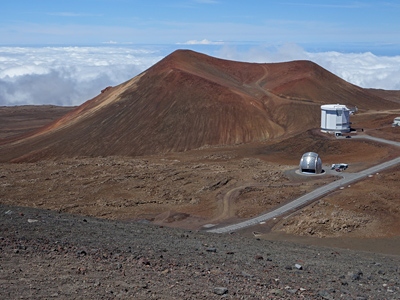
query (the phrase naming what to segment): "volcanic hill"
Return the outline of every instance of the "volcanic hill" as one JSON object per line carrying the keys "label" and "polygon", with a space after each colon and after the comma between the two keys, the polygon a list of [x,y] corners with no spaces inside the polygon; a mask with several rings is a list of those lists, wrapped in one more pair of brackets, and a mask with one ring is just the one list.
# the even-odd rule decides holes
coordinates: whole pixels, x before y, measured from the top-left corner
{"label": "volcanic hill", "polygon": [[0,161],[33,161],[51,157],[99,156],[118,155],[135,156],[187,150],[210,145],[229,145],[254,142],[289,137],[319,126],[321,104],[338,103],[357,107],[361,110],[374,110],[396,108],[398,104],[384,99],[366,89],[350,84],[314,63],[309,61],[297,61],[281,63],[249,63],[224,60],[187,50],[177,50],[147,70],[132,79],[117,86],[105,89],[96,97],[86,102],[57,120],[31,133],[0,140]]}

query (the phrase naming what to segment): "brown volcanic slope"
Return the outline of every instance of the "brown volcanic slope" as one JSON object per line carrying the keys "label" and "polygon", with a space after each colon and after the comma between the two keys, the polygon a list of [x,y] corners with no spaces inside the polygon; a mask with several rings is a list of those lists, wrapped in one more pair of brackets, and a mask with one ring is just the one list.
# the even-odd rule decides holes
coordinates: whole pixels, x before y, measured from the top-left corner
{"label": "brown volcanic slope", "polygon": [[30,134],[20,137],[0,141],[0,161],[32,161],[48,157],[75,156],[140,155],[189,150],[207,145],[236,144],[261,141],[294,135],[319,126],[320,114],[320,104],[329,103],[339,103],[349,105],[355,105],[364,110],[397,108],[398,104],[384,99],[366,90],[348,83],[310,61],[297,61],[284,63],[264,64],[237,62],[218,59],[188,50],[178,50],[136,77],[118,86],[108,89],[93,99],[86,102],[56,121]]}
{"label": "brown volcanic slope", "polygon": [[48,105],[26,105],[24,106],[0,106],[0,140],[14,136],[23,134],[44,126],[56,119],[60,118],[74,108],[72,107],[68,107]]}

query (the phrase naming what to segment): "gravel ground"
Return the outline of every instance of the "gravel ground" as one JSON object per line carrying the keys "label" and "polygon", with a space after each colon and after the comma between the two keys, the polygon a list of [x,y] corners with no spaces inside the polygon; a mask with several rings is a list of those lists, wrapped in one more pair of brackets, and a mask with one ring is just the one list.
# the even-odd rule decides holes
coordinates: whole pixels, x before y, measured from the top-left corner
{"label": "gravel ground", "polygon": [[222,235],[168,228],[154,225],[129,222],[109,221],[36,209],[0,205],[0,287],[3,299],[220,299],[400,299],[400,272],[398,256],[386,256],[372,253],[301,245],[285,242],[275,242],[254,238],[248,238],[235,234]]}

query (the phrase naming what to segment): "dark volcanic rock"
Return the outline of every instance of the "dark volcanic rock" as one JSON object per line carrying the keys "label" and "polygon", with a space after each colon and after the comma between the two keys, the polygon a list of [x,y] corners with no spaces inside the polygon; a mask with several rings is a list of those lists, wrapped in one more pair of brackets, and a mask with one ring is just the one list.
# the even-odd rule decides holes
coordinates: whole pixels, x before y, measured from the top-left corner
{"label": "dark volcanic rock", "polygon": [[[265,297],[272,299],[394,299],[400,296],[399,286],[400,274],[394,266],[399,265],[400,257],[340,250],[340,259],[331,255],[332,249],[307,246],[281,242],[257,241],[237,235],[217,235],[200,232],[192,232],[188,236],[187,231],[129,222],[108,221],[22,207],[7,207],[3,205],[0,209],[0,253],[2,296],[6,299],[19,299],[23,298],[94,299],[121,297],[135,299],[213,299],[217,296],[232,299],[258,299]],[[222,251],[216,251],[209,255],[198,250],[204,245],[211,245],[216,248],[236,249],[234,256]],[[307,268],[301,271],[295,269],[285,270],[286,263],[300,259]],[[273,261],[253,259],[260,255],[273,257]],[[35,218],[39,222],[28,224],[28,218]]]}

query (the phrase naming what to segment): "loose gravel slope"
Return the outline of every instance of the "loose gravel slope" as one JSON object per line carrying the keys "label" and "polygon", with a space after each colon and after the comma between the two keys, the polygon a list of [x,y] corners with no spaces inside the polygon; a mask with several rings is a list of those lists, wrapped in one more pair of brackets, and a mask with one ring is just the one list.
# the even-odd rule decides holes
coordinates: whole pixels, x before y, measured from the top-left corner
{"label": "loose gravel slope", "polygon": [[204,299],[218,299],[222,297],[229,299],[400,299],[399,284],[400,280],[399,257],[308,246],[243,237],[235,234],[223,235],[181,230],[131,222],[109,221],[30,208],[4,206],[0,207],[0,285],[3,299]]}

